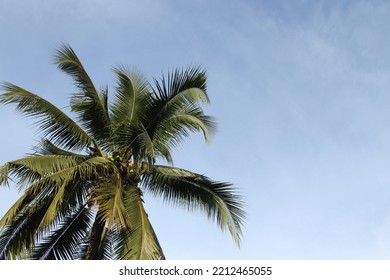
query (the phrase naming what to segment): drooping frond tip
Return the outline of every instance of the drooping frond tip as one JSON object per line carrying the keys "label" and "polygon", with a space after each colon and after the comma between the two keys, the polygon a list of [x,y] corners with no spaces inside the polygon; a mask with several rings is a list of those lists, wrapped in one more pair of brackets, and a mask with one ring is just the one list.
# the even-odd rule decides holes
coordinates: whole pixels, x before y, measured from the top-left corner
{"label": "drooping frond tip", "polygon": [[144,187],[154,195],[162,197],[168,202],[175,204],[184,206],[190,210],[199,209],[203,211],[209,219],[218,221],[216,222],[223,230],[227,228],[238,246],[240,245],[242,233],[242,228],[246,214],[244,208],[242,197],[235,192],[231,184],[223,182],[213,181],[207,177],[184,169],[173,167],[157,165],[153,171],[145,176]]}
{"label": "drooping frond tip", "polygon": [[0,104],[15,104],[18,111],[27,116],[38,120],[34,123],[39,127],[43,137],[51,141],[55,144],[68,149],[80,149],[90,145],[93,141],[87,133],[72,119],[57,107],[45,99],[31,92],[10,83],[4,83],[2,89],[6,92],[0,95]]}

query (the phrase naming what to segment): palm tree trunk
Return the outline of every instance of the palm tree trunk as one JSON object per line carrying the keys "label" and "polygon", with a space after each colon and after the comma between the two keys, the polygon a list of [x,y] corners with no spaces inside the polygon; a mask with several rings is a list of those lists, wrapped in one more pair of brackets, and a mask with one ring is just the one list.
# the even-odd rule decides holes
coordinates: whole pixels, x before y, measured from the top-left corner
{"label": "palm tree trunk", "polygon": [[102,233],[103,235],[104,227],[105,227],[104,222],[103,222],[98,219],[96,219],[94,223],[92,228],[90,240],[88,245],[86,254],[85,259],[88,260],[96,260],[100,259],[99,253],[100,249],[101,241],[103,238]]}

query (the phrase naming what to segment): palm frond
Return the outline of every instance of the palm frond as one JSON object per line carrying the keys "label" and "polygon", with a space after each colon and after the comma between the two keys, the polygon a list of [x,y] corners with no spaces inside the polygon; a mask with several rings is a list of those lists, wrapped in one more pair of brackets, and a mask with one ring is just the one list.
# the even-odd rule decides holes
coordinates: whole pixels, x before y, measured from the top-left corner
{"label": "palm frond", "polygon": [[70,165],[66,167],[61,168],[52,173],[48,174],[38,182],[35,183],[37,187],[52,183],[59,185],[65,184],[76,179],[85,181],[90,180],[95,180],[100,177],[104,177],[112,173],[115,167],[112,162],[104,157],[94,157],[85,160],[74,165]]}
{"label": "palm frond", "polygon": [[60,148],[47,139],[43,139],[32,149],[35,151],[34,155],[53,155],[68,156],[82,159],[86,157],[84,155],[68,151]]}
{"label": "palm frond", "polygon": [[184,138],[189,136],[189,132],[203,131],[206,141],[209,141],[209,135],[214,132],[216,126],[215,121],[211,117],[204,114],[198,102],[202,101],[208,103],[209,99],[206,90],[206,75],[204,71],[198,67],[194,67],[186,70],[178,70],[168,75],[167,80],[163,77],[161,82],[155,80],[155,84],[154,95],[145,110],[144,125],[157,150],[163,157],[168,154],[167,152],[181,142]]}
{"label": "palm frond", "polygon": [[133,122],[122,122],[120,125],[115,127],[113,133],[112,137],[113,141],[118,149],[122,149],[129,148],[133,147],[139,133],[139,124],[137,124]]}
{"label": "palm frond", "polygon": [[0,259],[6,258],[7,259],[18,259],[23,254],[27,251],[31,251],[34,246],[35,242],[34,236],[39,225],[42,215],[47,209],[47,204],[43,202],[38,201],[30,206],[24,208],[22,212],[9,222],[1,232],[0,237]]}
{"label": "palm frond", "polygon": [[181,143],[185,138],[190,136],[190,132],[202,132],[207,143],[210,141],[210,135],[214,133],[216,128],[216,124],[212,117],[205,115],[200,107],[194,104],[183,104],[176,107],[168,107],[165,113],[161,117],[153,135],[153,140],[156,144],[156,149],[159,150],[169,149],[170,147],[174,147]]}
{"label": "palm frond", "polygon": [[67,192],[71,184],[62,184],[62,185],[54,187],[52,193],[53,198],[51,200],[50,204],[42,218],[41,222],[39,226],[39,229],[45,229],[55,221],[56,217],[58,217],[59,211],[57,211],[61,208],[66,190]]}
{"label": "palm frond", "polygon": [[0,186],[2,185],[6,185],[8,184],[9,176],[9,170],[10,166],[9,163],[6,163],[0,166]]}
{"label": "palm frond", "polygon": [[161,143],[156,143],[156,157],[162,158],[163,159],[169,164],[173,165],[173,160],[172,155],[170,151],[171,150],[171,146],[169,145],[164,145],[164,144],[160,142]]}
{"label": "palm frond", "polygon": [[10,176],[15,177],[20,190],[21,189],[31,185],[45,177],[61,170],[67,169],[75,166],[81,162],[80,157],[74,156],[50,155],[35,155],[8,162],[4,168],[0,168],[1,172],[4,177],[7,170],[7,177]]}
{"label": "palm frond", "polygon": [[81,185],[85,185],[84,187],[88,188],[88,182],[109,176],[113,171],[114,167],[111,162],[104,158],[91,158],[75,166],[60,170],[46,177],[32,185],[30,188],[38,192],[41,197],[52,196],[50,205],[43,217],[40,227],[45,228],[51,224],[57,215],[59,210],[63,209],[64,201],[68,204],[71,202],[63,200],[69,194],[73,194],[77,193],[77,190],[82,190]]}
{"label": "palm frond", "polygon": [[[31,197],[38,199],[44,199],[48,202],[46,212],[42,214],[40,228],[45,228],[53,222],[57,215],[59,210],[63,208],[63,203],[66,202],[66,205],[73,203],[72,200],[64,200],[68,195],[73,194],[73,199],[77,199],[76,195],[83,191],[83,187],[87,188],[87,182],[99,178],[100,176],[104,178],[113,172],[113,168],[115,168],[109,160],[97,157],[88,159],[82,162],[75,163],[71,161],[67,162],[62,161],[56,162],[56,158],[70,158],[62,156],[37,156],[25,158],[17,161],[18,166],[22,166],[28,170],[33,169],[32,172],[47,172],[47,168],[52,168],[49,173],[45,174],[40,178],[29,185],[24,195],[27,200],[20,200],[18,204],[14,205],[4,217],[2,221],[6,222],[13,218],[17,213],[21,205],[25,205],[27,201],[31,201]],[[40,161],[43,157],[47,160]],[[30,163],[36,161],[35,165]]]}
{"label": "palm frond", "polygon": [[43,176],[49,175],[58,171],[72,167],[73,167],[81,163],[85,159],[77,156],[61,155],[34,155],[26,157],[16,160],[10,161],[11,165],[16,167],[22,165],[30,170],[40,174]]}
{"label": "palm frond", "polygon": [[211,141],[210,140],[210,136],[215,130],[215,122],[213,118],[209,116],[204,115],[202,110],[198,107],[194,108],[190,108],[186,107],[181,107],[175,114],[166,119],[167,124],[162,124],[162,127],[166,126],[171,127],[171,130],[174,130],[177,134],[181,133],[186,134],[185,130],[188,130],[192,132],[202,131],[207,142]]}
{"label": "palm frond", "polygon": [[8,162],[1,166],[0,167],[0,184],[5,185],[3,184],[8,184],[8,181],[13,179],[10,177],[14,177],[18,186],[19,190],[24,188],[30,184],[39,180],[43,177],[38,173],[33,171],[22,165],[13,164],[12,162]]}
{"label": "palm frond", "polygon": [[120,246],[119,242],[117,242],[119,239],[119,233],[118,229],[114,227],[110,229],[106,229],[106,231],[101,241],[100,247],[99,250],[99,259],[104,260],[114,260],[119,258],[118,251],[118,249]]}
{"label": "palm frond", "polygon": [[68,149],[81,149],[94,144],[93,139],[67,115],[48,101],[28,91],[10,83],[4,83],[2,89],[7,92],[1,95],[0,96],[0,104],[17,104],[16,109],[26,115],[30,117],[38,118],[37,124],[44,137],[61,147]]}
{"label": "palm frond", "polygon": [[139,72],[131,71],[127,68],[122,66],[123,67],[114,68],[113,71],[117,78],[116,93],[111,108],[112,119],[111,119],[114,126],[119,126],[124,122],[128,123],[129,122],[138,123],[142,117],[142,112],[146,106],[149,99],[148,84],[145,78]]}
{"label": "palm frond", "polygon": [[58,186],[54,183],[50,182],[43,183],[39,181],[36,183],[31,185],[15,203],[10,208],[4,215],[0,221],[0,227],[7,225],[9,223],[29,207],[40,201],[46,205],[45,211],[41,215],[41,220],[39,228],[47,228],[55,219],[60,212],[64,213],[68,211],[69,207],[74,207],[75,205],[79,205],[85,201],[87,186],[83,186],[82,182],[74,182],[74,184],[65,184]]}
{"label": "palm frond", "polygon": [[0,228],[4,227],[6,224],[11,222],[22,210],[25,206],[30,204],[35,200],[35,196],[30,193],[26,192],[9,208],[9,209],[3,216],[0,220]]}
{"label": "palm frond", "polygon": [[100,180],[98,184],[95,188],[93,197],[90,199],[94,201],[99,205],[99,209],[97,214],[97,218],[107,223],[107,227],[110,229],[115,225],[119,227],[127,228],[130,224],[128,214],[124,205],[124,190],[122,180],[120,175],[116,171],[112,176],[108,177],[104,180]]}
{"label": "palm frond", "polygon": [[167,79],[163,76],[160,83],[157,79],[154,80],[157,91],[155,93],[157,98],[170,102],[182,96],[191,102],[199,102],[199,100],[208,103],[209,99],[206,90],[206,85],[207,77],[206,73],[202,68],[198,67],[190,67],[184,70],[177,69],[167,75]]}
{"label": "palm frond", "polygon": [[59,69],[72,76],[78,89],[78,92],[74,93],[71,99],[71,105],[72,111],[76,112],[78,119],[82,124],[84,128],[89,134],[93,135],[93,138],[102,143],[109,138],[111,126],[105,106],[104,102],[105,96],[100,96],[92,81],[88,75],[79,59],[73,50],[69,45],[63,45],[61,48],[57,49],[56,59],[55,61],[59,68]]}
{"label": "palm frond", "polygon": [[157,154],[161,154],[156,148],[154,143],[149,134],[147,130],[142,123],[136,124],[132,122],[126,122],[121,124],[121,126],[116,129],[115,134],[113,138],[115,143],[119,149],[132,151],[132,155],[137,159],[144,159],[148,158],[151,159],[155,159]]}
{"label": "palm frond", "polygon": [[216,220],[222,229],[228,228],[237,245],[240,245],[242,231],[242,227],[245,215],[241,197],[235,193],[230,183],[219,182],[213,181],[203,175],[197,174],[186,170],[173,167],[161,166],[157,165],[150,174],[145,175],[143,187],[154,195],[163,197],[167,201],[176,204],[185,206],[190,210],[198,208],[206,212],[209,219]]}
{"label": "palm frond", "polygon": [[146,157],[150,158],[155,159],[156,155],[155,153],[156,149],[155,149],[153,141],[148,133],[148,132],[144,126],[142,124],[140,127],[140,134],[138,134],[137,140],[139,146],[145,155]]}
{"label": "palm frond", "polygon": [[36,244],[31,257],[33,259],[47,260],[50,259],[79,259],[87,238],[91,227],[91,223],[95,216],[91,209],[81,205],[80,207],[71,213],[64,217],[59,217],[54,231],[49,231],[45,233],[45,237]]}
{"label": "palm frond", "polygon": [[108,127],[103,131],[102,129],[102,131],[105,136],[104,141],[101,140],[103,139],[98,139],[98,142],[104,151],[108,151],[112,150],[111,135],[112,137],[112,124],[110,118],[109,106],[108,101],[108,87],[106,86],[105,88],[100,90],[100,96],[99,94],[100,102],[101,102],[104,115],[103,119],[105,119],[107,123]]}
{"label": "palm frond", "polygon": [[165,259],[165,258],[158,240],[143,206],[143,202],[141,197],[141,193],[139,189],[135,187],[129,187],[127,190],[125,205],[130,217],[131,224],[129,229],[123,231],[123,239],[120,244],[123,244],[121,255],[121,259],[132,260],[156,260]]}

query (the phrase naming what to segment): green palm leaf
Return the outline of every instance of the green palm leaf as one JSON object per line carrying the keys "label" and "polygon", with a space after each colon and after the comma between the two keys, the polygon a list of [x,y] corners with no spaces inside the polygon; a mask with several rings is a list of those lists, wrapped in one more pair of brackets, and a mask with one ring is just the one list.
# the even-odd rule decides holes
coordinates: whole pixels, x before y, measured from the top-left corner
{"label": "green palm leaf", "polygon": [[149,136],[153,141],[159,154],[168,155],[167,151],[176,146],[185,138],[189,136],[189,131],[203,131],[206,141],[209,141],[209,135],[214,131],[216,126],[214,121],[211,117],[204,115],[198,103],[201,101],[208,103],[209,99],[206,90],[206,73],[199,68],[195,67],[182,71],[177,70],[171,74],[169,74],[167,79],[163,78],[161,83],[155,80],[154,96],[145,110],[145,126],[148,132]]}
{"label": "green palm leaf", "polygon": [[120,245],[118,241],[119,239],[118,235],[119,236],[120,234],[116,228],[115,227],[108,230],[107,229],[101,241],[100,247],[99,250],[99,255],[98,259],[107,260],[118,259],[120,248],[119,250]]}
{"label": "green palm leaf", "polygon": [[[39,192],[42,197],[52,197],[50,204],[46,212],[43,216],[40,227],[45,228],[50,225],[58,214],[58,211],[61,210],[64,202],[63,197],[68,193],[75,193],[80,186],[79,182],[85,182],[83,185],[87,186],[89,180],[97,180],[101,177],[105,178],[111,174],[113,166],[108,164],[110,162],[104,158],[91,158],[77,165],[64,169],[58,171],[45,177],[45,178],[33,184],[30,188],[36,192]],[[66,210],[66,203],[65,208]]]}
{"label": "green palm leaf", "polygon": [[57,172],[68,169],[75,166],[80,163],[80,157],[71,156],[51,155],[39,155],[35,156],[31,156],[8,162],[8,163],[0,167],[0,183],[7,183],[9,176],[15,177],[15,178],[20,190],[21,189],[28,187],[32,184],[34,184],[42,179],[57,173]]}
{"label": "green palm leaf", "polygon": [[0,259],[18,259],[21,255],[26,253],[26,251],[31,252],[31,250],[34,246],[35,242],[35,233],[39,225],[41,218],[42,214],[46,211],[47,207],[46,203],[37,202],[32,205],[27,207],[10,222],[9,222],[1,232],[0,239]]}
{"label": "green palm leaf", "polygon": [[[91,158],[80,163],[68,156],[34,156],[11,162],[17,166],[22,166],[32,171],[43,175],[41,179],[29,183],[31,184],[26,191],[25,197],[40,197],[40,199],[50,199],[47,210],[42,216],[40,227],[45,228],[53,222],[62,206],[65,195],[70,193],[74,194],[81,186],[77,182],[83,181],[85,182],[92,179],[106,176],[112,172],[112,167],[111,162],[104,158]],[[12,219],[13,215],[17,214],[18,205],[15,205],[10,212],[5,215],[6,221]],[[19,203],[24,203],[24,200]],[[47,174],[41,174],[43,172]]]}
{"label": "green palm leaf", "polygon": [[88,236],[91,226],[91,222],[94,217],[92,210],[81,205],[81,206],[70,214],[64,217],[58,217],[55,230],[46,232],[44,237],[33,250],[31,257],[33,259],[47,260],[48,259],[77,259],[81,258],[80,252],[83,252],[85,245],[85,237]]}
{"label": "green palm leaf", "polygon": [[114,225],[125,228],[129,226],[129,220],[127,211],[125,210],[124,201],[124,189],[122,183],[122,179],[118,173],[114,173],[111,177],[107,177],[106,180],[100,180],[99,184],[95,188],[94,195],[91,199],[96,202],[99,206],[97,217],[99,220],[106,221],[108,229],[111,229]]}
{"label": "green palm leaf", "polygon": [[21,211],[25,206],[30,204],[35,200],[35,196],[30,193],[26,192],[10,207],[10,208],[4,215],[1,219],[0,222],[0,228],[4,227],[4,226],[12,221]]}
{"label": "green palm leaf", "polygon": [[9,176],[9,171],[10,165],[7,163],[0,166],[0,185],[3,185],[8,184]]}
{"label": "green palm leaf", "polygon": [[23,166],[28,169],[41,175],[41,176],[45,176],[59,171],[65,169],[76,166],[82,162],[84,158],[81,158],[77,156],[59,155],[34,155],[30,156],[16,160],[10,162],[11,166],[15,167],[19,166]]}
{"label": "green palm leaf", "polygon": [[139,189],[134,187],[128,187],[125,204],[130,217],[130,228],[125,232],[123,240],[121,243],[124,244],[122,250],[122,259],[135,260],[153,260],[166,259],[163,253],[154,231],[143,206],[143,202],[141,197],[141,193]]}
{"label": "green palm leaf", "polygon": [[173,167],[163,166],[155,166],[152,173],[145,175],[144,187],[154,195],[163,197],[166,201],[185,206],[187,209],[192,210],[198,208],[206,212],[207,216],[211,219],[215,219],[222,229],[228,228],[238,246],[241,239],[243,222],[245,217],[245,213],[242,209],[243,207],[240,196],[235,194],[230,184],[222,182],[215,182],[203,175],[197,174],[186,170]]}
{"label": "green palm leaf", "polygon": [[40,143],[36,146],[34,147],[35,155],[51,155],[70,156],[76,158],[81,158],[79,159],[85,158],[85,156],[80,154],[68,151],[60,148],[47,139],[42,139]]}
{"label": "green palm leaf", "polygon": [[34,117],[38,118],[37,124],[45,137],[56,145],[70,149],[81,149],[93,144],[94,142],[85,131],[80,128],[74,121],[59,109],[49,102],[35,94],[32,93],[10,83],[4,83],[3,90],[7,92],[1,95],[0,96],[0,104],[17,104],[16,108],[24,114],[30,117]]}
{"label": "green palm leaf", "polygon": [[83,126],[84,129],[96,139],[99,143],[104,144],[104,140],[108,139],[110,135],[110,131],[111,127],[106,106],[105,107],[106,97],[104,94],[100,95],[96,89],[92,81],[85,70],[79,59],[73,50],[69,45],[64,45],[57,50],[56,59],[55,61],[59,68],[66,73],[72,76],[79,91],[73,94],[71,101],[71,105],[72,111],[76,112],[78,119]]}
{"label": "green palm leaf", "polygon": [[135,123],[139,122],[142,117],[142,113],[147,104],[149,99],[148,84],[145,78],[139,73],[135,71],[131,71],[127,68],[122,66],[113,70],[117,77],[116,95],[115,96],[111,108],[113,126],[119,126],[123,123],[131,122]]}
{"label": "green palm leaf", "polygon": [[174,147],[181,143],[185,137],[189,137],[191,132],[203,132],[204,138],[208,143],[210,140],[210,134],[214,133],[216,126],[214,120],[210,117],[204,115],[202,110],[197,106],[190,104],[188,105],[181,105],[176,108],[174,107],[169,107],[170,111],[167,111],[161,119],[158,127],[154,133],[154,141],[156,144],[156,149],[160,150],[169,149],[169,147]]}
{"label": "green palm leaf", "polygon": [[12,161],[0,166],[0,185],[4,185],[8,184],[8,183],[11,178],[9,177],[14,177],[18,186],[19,190],[23,189],[33,183],[41,179],[43,177],[39,173],[32,171],[26,167],[22,165],[13,164]]}
{"label": "green palm leaf", "polygon": [[209,101],[208,95],[206,93],[206,83],[207,79],[206,72],[199,67],[190,67],[185,70],[181,70],[177,69],[171,73],[169,73],[167,78],[163,76],[160,83],[157,79],[154,80],[157,91],[155,94],[157,98],[165,100],[167,102],[173,102],[178,99],[184,98],[191,102],[197,102],[201,100],[208,103]]}

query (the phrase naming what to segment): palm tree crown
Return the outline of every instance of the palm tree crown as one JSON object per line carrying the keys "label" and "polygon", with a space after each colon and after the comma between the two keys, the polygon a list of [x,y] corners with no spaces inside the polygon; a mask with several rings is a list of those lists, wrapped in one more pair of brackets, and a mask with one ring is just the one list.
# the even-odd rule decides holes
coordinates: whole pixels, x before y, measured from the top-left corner
{"label": "palm tree crown", "polygon": [[[42,134],[40,143],[29,156],[0,165],[0,184],[6,185],[12,177],[23,194],[0,220],[0,259],[165,259],[164,255],[144,208],[142,197],[145,191],[171,202],[204,211],[209,219],[215,220],[222,229],[228,228],[236,243],[240,243],[241,229],[245,214],[243,210],[241,198],[229,183],[214,181],[203,175],[172,166],[171,150],[192,132],[202,132],[207,142],[215,127],[215,121],[203,112],[199,104],[210,102],[206,90],[206,72],[198,67],[176,70],[159,80],[154,79],[151,84],[139,73],[124,67],[113,68],[116,79],[115,95],[109,104],[107,89],[97,90],[71,46],[65,45],[58,49],[55,58],[58,68],[73,77],[77,90],[70,98],[71,111],[75,114],[75,120],[46,100],[31,92],[10,83],[3,84],[4,93],[0,97],[0,103],[16,105],[17,110],[28,116],[37,118],[37,124]],[[165,162],[169,165],[160,165],[158,161]]]}

